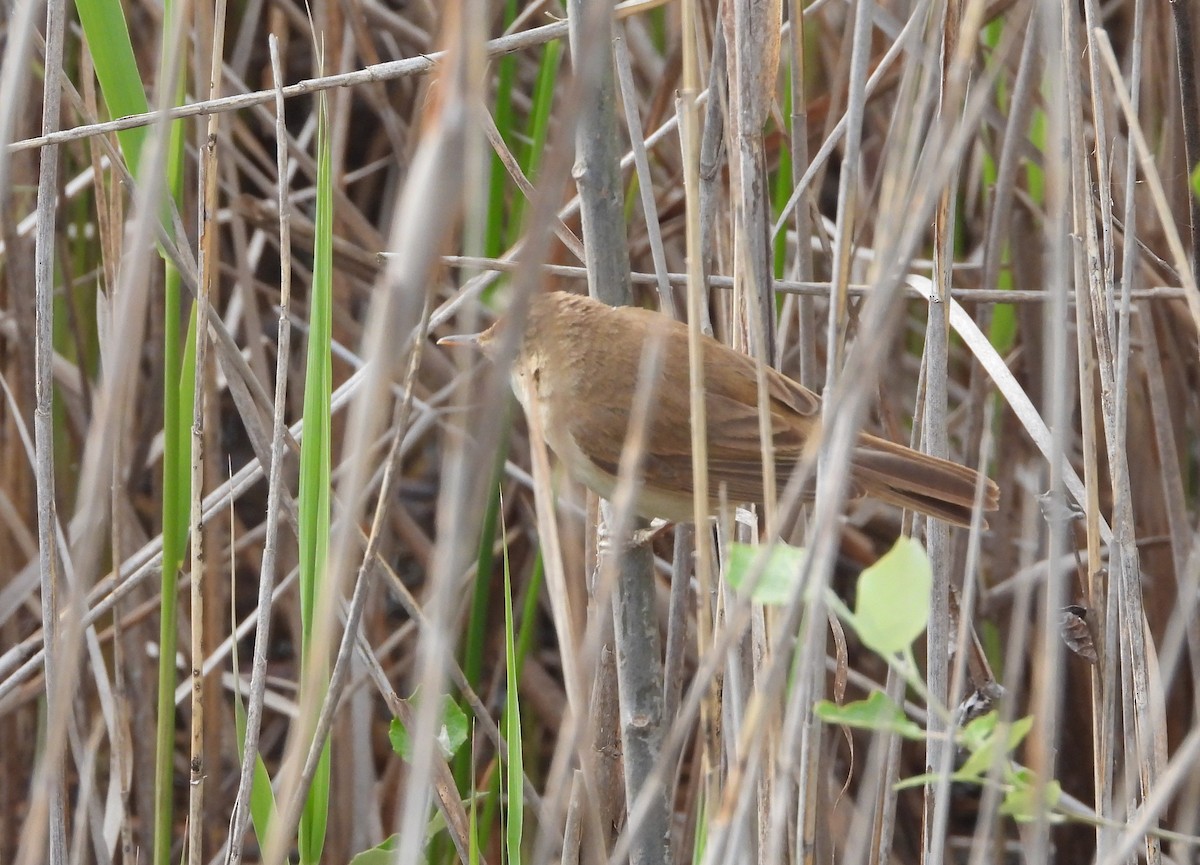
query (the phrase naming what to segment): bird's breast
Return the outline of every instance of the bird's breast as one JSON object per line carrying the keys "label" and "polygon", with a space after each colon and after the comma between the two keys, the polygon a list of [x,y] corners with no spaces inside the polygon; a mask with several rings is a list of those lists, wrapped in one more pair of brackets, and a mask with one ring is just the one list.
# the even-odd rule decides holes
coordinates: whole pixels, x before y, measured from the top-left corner
{"label": "bird's breast", "polygon": [[611,497],[616,485],[616,476],[601,467],[585,452],[571,432],[571,422],[554,408],[570,408],[571,400],[556,400],[553,391],[552,376],[544,375],[540,367],[533,366],[514,367],[512,374],[512,387],[531,424],[536,422],[546,443],[563,463],[573,478],[605,498]]}

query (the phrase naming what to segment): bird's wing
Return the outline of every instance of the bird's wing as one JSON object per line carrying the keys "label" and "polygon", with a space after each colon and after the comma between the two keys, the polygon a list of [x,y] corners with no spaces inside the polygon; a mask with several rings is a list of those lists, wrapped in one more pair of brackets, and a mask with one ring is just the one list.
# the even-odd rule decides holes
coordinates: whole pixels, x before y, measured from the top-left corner
{"label": "bird's wing", "polygon": [[[757,361],[704,336],[706,412],[710,496],[715,500],[722,485],[730,501],[760,501],[762,497],[762,462],[759,427]],[[629,393],[620,387],[608,387],[604,378],[578,378],[574,383],[577,392],[590,407],[586,418],[577,412],[561,419],[583,452],[607,473],[616,474],[626,439],[611,436],[612,429],[627,430],[630,414]],[[643,455],[643,475],[648,483],[689,493],[693,490],[691,426],[685,398],[661,390],[652,401],[649,436],[655,447]],[[806,440],[821,407],[817,395],[771,368],[764,368],[775,458],[782,471],[795,464],[804,450]],[[680,339],[669,342],[659,382],[689,382],[687,340]],[[682,330],[683,326],[643,310],[622,309],[629,329],[664,328]],[[608,356],[608,379],[617,382],[637,379],[639,359]]]}

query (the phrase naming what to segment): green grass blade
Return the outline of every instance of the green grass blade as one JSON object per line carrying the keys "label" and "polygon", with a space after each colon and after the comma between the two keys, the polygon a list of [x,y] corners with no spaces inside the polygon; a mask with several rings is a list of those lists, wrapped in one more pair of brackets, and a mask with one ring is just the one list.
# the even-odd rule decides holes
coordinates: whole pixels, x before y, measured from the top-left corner
{"label": "green grass blade", "polygon": [[[122,5],[118,0],[76,0],[75,4],[105,101],[113,118],[145,113],[149,110],[140,72],[137,66]],[[141,153],[147,136],[147,126],[119,131],[117,136],[128,167],[133,175],[137,178]]]}
{"label": "green grass blade", "polygon": [[522,609],[521,629],[517,637],[516,649],[517,669],[518,678],[524,662],[532,648],[536,632],[538,601],[544,579],[544,567],[540,548],[532,568],[528,586],[526,592],[524,605]]}
{"label": "green grass blade", "polygon": [[[178,625],[176,619],[176,581],[186,538],[189,494],[187,422],[182,419],[179,407],[192,404],[191,391],[194,376],[185,358],[195,354],[181,353],[178,333],[181,314],[179,275],[168,264],[165,271],[164,374],[163,540],[162,594],[156,714],[156,764],[153,862],[164,865],[169,861],[172,827],[175,659]],[[113,118],[147,112],[148,103],[120,0],[77,0],[76,7],[105,101]],[[183,155],[183,125],[176,122],[169,127],[167,187],[178,202],[181,198]],[[130,172],[138,178],[141,156],[148,132],[145,127],[118,132],[118,139]],[[164,49],[160,63],[160,76],[180,60]],[[165,4],[163,33],[172,32],[173,3]],[[181,75],[174,101],[182,101],[183,84]]]}
{"label": "green grass blade", "polygon": [[[527,135],[528,144],[519,157],[519,162],[526,176],[532,181],[536,176],[548,139],[562,52],[561,42],[548,42],[544,49],[532,101]],[[517,197],[514,201],[511,221],[512,235],[508,239],[510,245],[518,239],[525,206],[524,197]]]}
{"label": "green grass blade", "polygon": [[506,848],[510,865],[515,865],[521,861],[521,843],[523,831],[523,780],[524,772],[522,734],[518,688],[520,668],[516,646],[512,594],[511,575],[507,544],[503,548],[505,596],[505,639],[506,689],[504,721],[504,732],[508,752],[507,795],[507,817],[505,831]]}
{"label": "green grass blade", "polygon": [[[330,518],[331,444],[330,439],[331,413],[332,275],[333,271],[332,234],[333,212],[332,158],[328,121],[327,97],[320,95],[318,108],[316,229],[304,400],[305,433],[302,441],[299,498],[301,633],[301,657],[307,662],[320,657],[322,649],[312,645],[316,597],[326,576]],[[328,816],[330,773],[330,745],[326,741],[300,822],[298,843],[301,863],[320,863]],[[301,702],[322,700],[328,676],[327,668],[322,673],[319,693],[301,694]],[[302,671],[302,681],[308,681],[307,671]]]}
{"label": "green grass blade", "polygon": [[[484,254],[489,257],[497,257],[504,252],[508,241],[509,227],[512,223],[509,217],[505,192],[508,180],[506,171],[498,155],[492,152],[487,204],[488,212],[485,231]],[[494,121],[498,131],[511,149],[514,145],[514,111],[512,97],[516,82],[517,56],[509,55],[501,58],[497,64],[497,81],[495,107],[493,111]],[[505,29],[511,24],[517,13],[517,0],[507,0],[503,18]]]}
{"label": "green grass blade", "polygon": [[[464,636],[463,669],[467,682],[474,687],[479,683],[482,673],[487,634],[487,619],[491,602],[491,591],[490,580],[493,561],[493,549],[496,527],[500,517],[500,499],[498,495],[490,501],[484,517],[477,554],[476,578],[468,622],[467,632]],[[492,489],[498,488],[502,478],[508,451],[508,423],[504,422],[505,432],[502,436],[492,477]],[[459,778],[460,789],[464,789],[463,778]]]}
{"label": "green grass blade", "polygon": [[[174,647],[177,641],[177,576],[182,565],[189,529],[191,485],[190,466],[190,410],[185,413],[183,408],[194,406],[196,342],[196,311],[193,303],[189,312],[187,333],[180,352],[179,327],[183,305],[183,293],[180,274],[171,262],[164,260],[164,429],[162,527],[163,544],[162,599],[159,647],[170,649],[160,652],[157,714],[155,863],[166,863],[169,857],[173,801],[173,758],[175,719],[174,693],[175,687]],[[170,126],[167,185],[175,202],[182,202],[183,148],[183,126],[179,122]],[[176,102],[182,102],[183,90],[181,82]]]}
{"label": "green grass blade", "polygon": [[180,276],[173,266],[167,265],[165,274],[164,389],[163,518],[163,569],[161,583],[160,651],[158,677],[156,760],[156,825],[155,862],[168,862],[170,846],[173,797],[173,768],[176,669],[174,648],[177,642],[177,576],[182,563],[188,528],[190,477],[187,451],[190,414],[184,416],[181,406],[193,404],[196,318],[194,307],[189,318],[187,337],[181,344],[177,325],[181,307]]}
{"label": "green grass blade", "polygon": [[[277,806],[269,775],[261,756],[256,754],[250,801],[250,814],[256,837],[265,843],[270,825],[277,813]],[[239,761],[244,759],[247,718],[245,706],[240,686],[233,689],[235,730]],[[236,638],[231,645],[231,662],[235,680],[240,681],[240,667],[237,642]],[[231,633],[237,633],[237,619],[232,600],[238,596],[231,588],[230,594],[231,604]]]}
{"label": "green grass blade", "polygon": [[[480,533],[474,589],[463,646],[462,668],[467,682],[477,690],[482,674],[484,657],[487,645],[488,622],[492,604],[491,576],[492,572],[494,539],[499,517],[500,498],[496,496],[489,503]],[[454,765],[455,782],[460,792],[473,788],[472,755],[468,749],[456,754]],[[490,489],[499,489],[508,452],[508,436],[509,424],[507,418],[501,422],[504,431],[497,453]]]}
{"label": "green grass blade", "polygon": [[528,145],[520,161],[525,174],[532,179],[536,173],[546,146],[561,63],[562,44],[556,40],[546,44],[543,53],[533,97],[528,134]]}

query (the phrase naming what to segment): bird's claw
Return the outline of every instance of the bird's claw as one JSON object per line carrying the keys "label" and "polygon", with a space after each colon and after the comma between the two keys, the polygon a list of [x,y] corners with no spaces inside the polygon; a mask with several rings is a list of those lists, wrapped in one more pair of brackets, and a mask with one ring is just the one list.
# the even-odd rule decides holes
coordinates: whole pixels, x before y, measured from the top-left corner
{"label": "bird's claw", "polygon": [[601,516],[597,529],[597,552],[602,557],[615,549],[624,550],[634,549],[652,544],[655,540],[674,525],[671,521],[657,518],[653,519],[649,526],[632,530],[624,539],[615,539],[612,530],[613,523],[611,509],[607,501],[601,500]]}
{"label": "bird's claw", "polygon": [[649,546],[660,536],[673,527],[674,523],[663,519],[656,518],[646,527],[633,530],[628,541],[630,547]]}

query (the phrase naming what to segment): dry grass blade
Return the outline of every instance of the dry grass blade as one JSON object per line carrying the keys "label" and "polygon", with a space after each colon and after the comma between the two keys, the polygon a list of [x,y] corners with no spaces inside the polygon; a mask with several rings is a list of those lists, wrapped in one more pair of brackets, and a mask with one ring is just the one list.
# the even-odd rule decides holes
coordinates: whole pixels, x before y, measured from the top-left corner
{"label": "dry grass blade", "polygon": [[[302,7],[265,0],[221,24],[216,8],[175,22],[130,12],[132,60],[154,110],[123,118],[95,55],[52,1],[44,25],[28,2],[13,7],[0,77],[0,299],[0,742],[0,861],[134,863],[157,857],[281,862],[289,853],[311,779],[330,793],[323,859],[351,862],[357,854],[435,865],[511,857],[538,863],[984,862],[1012,858],[1065,863],[1189,860],[1200,843],[1197,743],[1200,438],[1200,292],[1195,285],[1196,129],[1187,9],[1141,2],[845,4],[784,0],[377,3]],[[627,382],[599,371],[566,415],[512,412],[510,386],[532,297],[552,287],[663,310],[686,321],[693,363],[657,392],[653,346],[634,336]],[[194,406],[168,428],[194,437],[191,557],[161,585],[166,465],[164,347],[186,324],[165,315],[158,256],[173,261],[202,318]],[[848,470],[862,431],[976,466],[995,482],[956,529],[856,495]],[[328,251],[331,293],[328,583],[299,589],[297,464],[307,344],[326,342],[311,320]],[[820,430],[804,452],[779,450],[767,367],[754,414],[729,413],[700,360],[704,332],[822,393]],[[765,464],[764,508],[712,522],[699,495],[700,524],[638,532],[639,490],[676,466],[687,496],[729,473],[728,416]],[[630,397],[604,464],[605,507],[577,481],[560,426],[604,425],[608,394],[625,385]],[[877,581],[881,558],[902,534],[929,548],[931,596]],[[928,632],[891,657],[878,655],[872,603],[882,598]],[[434,345],[437,336],[479,330],[506,315],[493,364]],[[170,118],[184,118],[183,203],[160,209]],[[236,752],[230,659],[253,658],[245,755]],[[258,770],[271,777],[279,810],[269,831],[249,820]],[[190,639],[158,631],[163,601],[195,614]],[[313,157],[319,93],[330,102],[328,162]],[[143,130],[145,166],[126,164],[131,129]],[[180,108],[161,46],[187,75]],[[747,583],[741,542],[764,552]],[[309,677],[315,657],[330,662],[328,688]],[[651,441],[666,410],[671,451]],[[180,682],[154,703],[159,670]],[[166,783],[153,784],[157,729]],[[770,571],[786,540],[787,581]],[[1151,42],[1174,27],[1175,54]]]}

